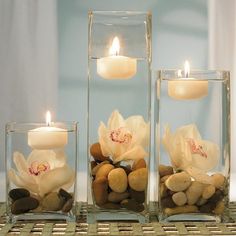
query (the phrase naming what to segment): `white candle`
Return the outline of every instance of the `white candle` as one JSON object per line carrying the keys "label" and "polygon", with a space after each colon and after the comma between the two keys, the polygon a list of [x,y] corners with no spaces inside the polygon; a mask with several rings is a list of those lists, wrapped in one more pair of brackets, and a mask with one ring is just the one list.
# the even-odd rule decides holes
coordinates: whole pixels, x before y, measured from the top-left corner
{"label": "white candle", "polygon": [[180,100],[199,99],[205,96],[207,96],[208,92],[208,81],[205,81],[197,80],[193,78],[189,78],[190,68],[188,61],[186,61],[185,64],[185,78],[180,78],[180,81],[176,80],[170,81],[168,81],[168,95],[173,98],[176,99]]}
{"label": "white candle", "polygon": [[44,150],[64,147],[67,143],[68,141],[68,137],[67,130],[61,128],[55,127],[50,126],[51,121],[51,117],[50,112],[47,112],[46,117],[46,122],[47,126],[43,127],[40,127],[29,131],[28,134],[28,144],[31,148],[36,149],[44,149]]}
{"label": "white candle", "polygon": [[137,68],[137,59],[119,55],[119,50],[120,48],[118,36],[113,39],[112,46],[110,47],[109,54],[111,56],[104,57],[97,60],[97,73],[102,77],[106,79],[128,79],[132,77],[136,74]]}

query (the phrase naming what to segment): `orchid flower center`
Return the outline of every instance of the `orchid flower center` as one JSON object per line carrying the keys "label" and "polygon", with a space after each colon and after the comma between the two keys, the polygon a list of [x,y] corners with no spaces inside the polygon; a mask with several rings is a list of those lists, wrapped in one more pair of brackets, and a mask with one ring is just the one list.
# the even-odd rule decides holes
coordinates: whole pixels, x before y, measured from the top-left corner
{"label": "orchid flower center", "polygon": [[49,169],[50,171],[50,164],[49,166],[48,162],[45,161],[40,163],[37,161],[33,161],[35,162],[32,162],[29,168],[30,175],[31,174],[37,176],[44,172],[48,171]]}
{"label": "orchid flower center", "polygon": [[114,142],[122,144],[129,144],[131,142],[132,138],[132,134],[124,127],[121,127],[115,130],[112,130],[110,133],[110,139]]}
{"label": "orchid flower center", "polygon": [[192,154],[198,154],[202,156],[203,157],[207,158],[207,153],[204,151],[202,146],[196,143],[196,141],[192,139],[187,139],[187,143],[188,143]]}

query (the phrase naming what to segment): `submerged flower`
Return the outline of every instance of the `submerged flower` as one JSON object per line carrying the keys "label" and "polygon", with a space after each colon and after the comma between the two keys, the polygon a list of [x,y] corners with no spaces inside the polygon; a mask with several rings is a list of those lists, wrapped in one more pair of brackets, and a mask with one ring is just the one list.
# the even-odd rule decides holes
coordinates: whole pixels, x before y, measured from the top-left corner
{"label": "submerged flower", "polygon": [[197,128],[194,124],[179,127],[173,135],[171,132],[169,126],[166,125],[163,138],[163,144],[171,159],[172,165],[177,169],[181,169],[186,171],[192,176],[198,179],[206,178],[205,173],[211,170],[216,167],[219,161],[219,157],[220,151],[218,145],[212,142],[206,140],[202,140],[201,136]]}
{"label": "submerged flower", "polygon": [[13,160],[17,170],[17,172],[13,169],[9,169],[8,175],[10,179],[16,186],[25,188],[34,193],[43,196],[47,193],[58,190],[59,188],[68,189],[73,185],[75,177],[75,173],[66,163],[66,157],[64,151],[40,150],[33,150],[28,157],[26,161],[22,153],[16,152],[13,155]]}
{"label": "submerged flower", "polygon": [[108,121],[107,128],[102,121],[98,129],[99,141],[101,146],[102,154],[105,156],[110,156],[114,163],[125,160],[129,160],[140,159],[145,157],[149,154],[144,150],[148,146],[149,138],[149,125],[144,120],[142,116],[130,116],[126,121],[116,109],[111,115]]}

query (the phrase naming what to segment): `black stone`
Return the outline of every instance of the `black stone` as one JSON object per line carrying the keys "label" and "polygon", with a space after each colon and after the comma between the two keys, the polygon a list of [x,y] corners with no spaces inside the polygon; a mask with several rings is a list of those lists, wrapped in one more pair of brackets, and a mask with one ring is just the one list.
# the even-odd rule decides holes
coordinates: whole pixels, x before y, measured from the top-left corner
{"label": "black stone", "polygon": [[72,195],[63,189],[61,188],[59,191],[59,196],[66,200],[66,201],[72,198]]}
{"label": "black stone", "polygon": [[211,198],[208,199],[208,203],[209,201],[210,203],[215,205],[216,207],[217,202],[221,201],[222,200],[224,196],[222,191],[218,190],[216,190],[216,191]]}
{"label": "black stone", "polygon": [[12,189],[9,193],[9,197],[14,201],[15,201],[22,198],[27,197],[31,196],[30,195],[30,193],[27,189],[21,188],[14,188],[16,189]]}
{"label": "black stone", "polygon": [[199,207],[200,212],[205,213],[211,213],[215,208],[216,204],[209,202]]}
{"label": "black stone", "polygon": [[161,204],[162,208],[172,208],[176,206],[176,205],[173,200],[171,196],[166,197],[161,199]]}
{"label": "black stone", "polygon": [[136,200],[130,199],[126,199],[124,200],[120,203],[122,207],[123,207],[129,210],[136,212],[141,212],[145,209],[144,208],[143,204],[140,204],[135,201]]}
{"label": "black stone", "polygon": [[66,213],[70,211],[72,208],[73,204],[73,200],[71,197],[64,205],[62,208],[62,212]]}
{"label": "black stone", "polygon": [[11,208],[11,212],[14,214],[20,214],[25,213],[31,210],[36,209],[39,205],[39,201],[36,199],[32,197],[23,197],[25,198],[21,198],[12,203]]}
{"label": "black stone", "polygon": [[115,203],[109,202],[108,202],[104,204],[100,207],[107,209],[112,209],[116,210],[120,209],[120,205]]}
{"label": "black stone", "polygon": [[145,201],[145,191],[136,191],[130,188],[129,190],[130,196],[130,197],[136,201],[136,202],[140,203],[144,203]]}

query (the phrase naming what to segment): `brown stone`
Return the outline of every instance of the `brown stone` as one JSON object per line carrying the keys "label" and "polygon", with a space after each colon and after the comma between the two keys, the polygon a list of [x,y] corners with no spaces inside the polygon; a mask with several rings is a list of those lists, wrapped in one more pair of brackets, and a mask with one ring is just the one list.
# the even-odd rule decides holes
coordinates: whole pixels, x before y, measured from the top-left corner
{"label": "brown stone", "polygon": [[130,188],[129,190],[130,194],[130,197],[136,201],[136,202],[140,203],[144,203],[145,201],[145,191],[136,191]]}
{"label": "brown stone", "polygon": [[132,169],[133,171],[141,168],[146,168],[146,163],[144,159],[137,159],[139,160],[135,160],[132,166]]}
{"label": "brown stone", "polygon": [[173,167],[171,166],[159,165],[159,174],[161,178],[164,176],[168,175],[172,175],[174,172],[173,171]]}
{"label": "brown stone", "polygon": [[93,181],[92,186],[94,196],[96,204],[98,205],[102,205],[106,203],[108,199],[108,182],[107,178],[103,177],[98,177],[100,178],[97,178]]}
{"label": "brown stone", "polygon": [[101,161],[109,160],[109,157],[105,157],[102,153],[100,144],[99,143],[95,143],[91,145],[90,149],[90,153],[96,161],[103,162]]}
{"label": "brown stone", "polygon": [[104,161],[100,163],[95,166],[92,170],[92,175],[95,176],[97,172],[103,165],[111,163],[108,161]]}
{"label": "brown stone", "polygon": [[106,179],[108,175],[111,170],[115,168],[114,167],[112,164],[105,164],[101,166],[98,170],[96,174],[96,178],[102,177],[106,177]]}
{"label": "brown stone", "polygon": [[128,179],[129,185],[133,190],[138,191],[145,191],[146,187],[147,187],[148,179],[148,173],[147,168],[141,168],[131,172],[128,176]]}
{"label": "brown stone", "polygon": [[37,199],[30,197],[23,197],[25,198],[21,198],[15,201],[14,202],[11,206],[11,210],[12,214],[20,214],[25,213],[31,210],[36,209],[39,205],[39,201]]}
{"label": "brown stone", "polygon": [[129,210],[137,212],[141,212],[145,209],[144,208],[143,204],[140,204],[135,201],[136,200],[130,199],[126,199],[121,202],[121,206]]}
{"label": "brown stone", "polygon": [[14,188],[16,189],[12,189],[9,193],[9,197],[14,201],[17,200],[21,198],[28,197],[30,196],[30,192],[26,189],[22,188]]}
{"label": "brown stone", "polygon": [[120,209],[121,205],[120,207],[120,204],[112,203],[113,202],[108,202],[104,204],[100,207],[107,209],[112,209],[116,210]]}
{"label": "brown stone", "polygon": [[118,203],[125,199],[127,199],[129,196],[129,192],[118,193],[113,191],[109,193],[108,196],[108,201],[112,202],[113,203]]}
{"label": "brown stone", "polygon": [[66,202],[62,208],[62,212],[66,213],[70,211],[72,209],[73,205],[73,199],[72,198],[70,199]]}
{"label": "brown stone", "polygon": [[162,208],[172,208],[176,206],[176,205],[173,200],[171,196],[166,197],[161,199],[161,204]]}

